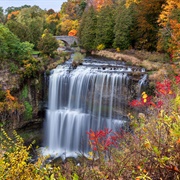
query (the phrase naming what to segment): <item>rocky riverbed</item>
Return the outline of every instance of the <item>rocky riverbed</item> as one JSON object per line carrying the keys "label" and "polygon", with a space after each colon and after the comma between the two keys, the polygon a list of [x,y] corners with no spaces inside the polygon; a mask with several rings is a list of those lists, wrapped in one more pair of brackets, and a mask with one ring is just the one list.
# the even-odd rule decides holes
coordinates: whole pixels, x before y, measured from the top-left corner
{"label": "rocky riverbed", "polygon": [[95,55],[101,56],[113,59],[120,61],[122,61],[130,65],[133,65],[143,67],[146,69],[149,75],[149,79],[153,82],[160,81],[160,80],[168,75],[168,71],[170,64],[168,61],[168,59],[165,55],[159,54],[158,53],[154,54],[146,52],[140,52],[133,50],[129,51],[119,52],[108,50],[103,50],[99,51],[92,51],[92,54]]}

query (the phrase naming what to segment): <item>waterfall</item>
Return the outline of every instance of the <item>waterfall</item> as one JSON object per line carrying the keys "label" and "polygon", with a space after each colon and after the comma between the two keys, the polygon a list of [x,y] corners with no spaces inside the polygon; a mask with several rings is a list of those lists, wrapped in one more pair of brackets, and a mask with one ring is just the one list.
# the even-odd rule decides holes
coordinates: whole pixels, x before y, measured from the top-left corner
{"label": "waterfall", "polygon": [[128,103],[131,91],[131,85],[132,81],[129,74],[132,72],[132,68],[127,67],[121,63],[116,64],[108,61],[102,62],[101,61],[93,62],[88,60],[83,63],[83,66],[78,66],[75,70],[70,68],[68,63],[60,66],[53,70],[49,78],[49,82],[48,107],[46,115],[46,147],[45,154],[49,154],[53,156],[60,156],[64,155],[65,157],[72,156],[77,156],[78,153],[87,153],[90,149],[86,132],[91,129],[95,131],[106,128],[116,131],[122,127],[127,121],[126,115],[127,111]]}

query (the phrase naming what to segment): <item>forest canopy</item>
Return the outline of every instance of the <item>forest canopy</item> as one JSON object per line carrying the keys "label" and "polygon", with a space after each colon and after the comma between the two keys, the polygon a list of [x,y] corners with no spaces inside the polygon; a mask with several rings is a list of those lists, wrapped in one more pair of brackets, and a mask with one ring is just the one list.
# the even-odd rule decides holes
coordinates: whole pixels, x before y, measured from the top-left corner
{"label": "forest canopy", "polygon": [[79,38],[81,47],[90,50],[97,49],[98,46],[102,44],[104,48],[134,49],[141,50],[141,49],[149,51],[158,51],[162,53],[166,53],[173,59],[179,59],[179,48],[180,44],[179,33],[180,21],[179,17],[180,15],[180,4],[178,0],[118,0],[102,0],[98,1],[92,0],[69,0],[63,3],[60,11],[56,13],[53,9],[43,10],[36,6],[33,7],[25,5],[21,7],[10,7],[5,10],[6,14],[3,14],[3,8],[0,9],[0,22],[10,29],[21,41],[28,41],[34,44],[34,47],[37,48],[38,41],[46,28],[53,35],[68,35],[72,30],[76,30]]}

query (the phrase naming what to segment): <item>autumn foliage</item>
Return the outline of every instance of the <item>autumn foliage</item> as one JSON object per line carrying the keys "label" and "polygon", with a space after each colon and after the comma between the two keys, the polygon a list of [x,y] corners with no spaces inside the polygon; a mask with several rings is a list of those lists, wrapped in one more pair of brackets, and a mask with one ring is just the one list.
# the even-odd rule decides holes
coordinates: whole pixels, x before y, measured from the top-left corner
{"label": "autumn foliage", "polygon": [[69,31],[68,36],[76,36],[77,34],[77,30],[73,29],[74,30]]}
{"label": "autumn foliage", "polygon": [[163,39],[165,39],[168,43],[165,50],[167,50],[171,55],[174,60],[177,59],[179,59],[180,40],[179,36],[180,34],[179,30],[180,26],[180,22],[178,16],[179,16],[180,2],[179,0],[167,0],[163,7],[163,9],[159,17],[159,19],[158,21],[160,26],[162,27],[159,35],[158,48],[160,50],[162,50],[165,42]]}
{"label": "autumn foliage", "polygon": [[[97,164],[94,165],[94,170],[97,174],[94,177],[98,174],[103,180],[107,178],[114,179],[118,178],[127,179],[148,179],[150,180],[162,178],[164,180],[170,179],[175,180],[179,179],[180,175],[180,118],[179,114],[180,110],[180,74],[171,79],[166,79],[161,82],[157,82],[156,87],[156,94],[154,97],[150,97],[144,91],[139,100],[133,100],[130,105],[140,110],[138,116],[129,115],[131,122],[130,126],[132,131],[122,131],[121,137],[117,132],[112,132],[112,130],[100,130],[95,132],[91,130],[88,133],[92,149],[92,153],[90,153],[90,160],[96,157],[98,151],[99,158],[98,162],[101,164],[96,168]],[[113,150],[109,151],[111,159],[103,161],[103,157],[107,157],[107,151],[112,144],[114,146]],[[115,137],[112,142],[111,134],[115,134]]]}
{"label": "autumn foliage", "polygon": [[8,13],[7,19],[9,20],[15,18],[19,13],[19,11],[15,11],[11,12],[9,15]]}
{"label": "autumn foliage", "polygon": [[0,149],[0,165],[1,163],[0,172],[0,179],[6,180],[13,179],[17,179],[26,180],[35,179],[42,180],[47,179],[52,180],[58,178],[63,180],[64,179],[61,175],[59,171],[60,169],[59,167],[55,168],[56,167],[52,168],[50,164],[43,165],[43,161],[44,162],[46,158],[42,157],[38,157],[40,158],[34,163],[30,163],[30,149],[32,149],[33,144],[29,145],[28,147],[24,146],[24,142],[22,138],[15,132],[13,133],[13,137],[10,137],[2,128],[1,131],[2,133],[0,137],[1,142]]}

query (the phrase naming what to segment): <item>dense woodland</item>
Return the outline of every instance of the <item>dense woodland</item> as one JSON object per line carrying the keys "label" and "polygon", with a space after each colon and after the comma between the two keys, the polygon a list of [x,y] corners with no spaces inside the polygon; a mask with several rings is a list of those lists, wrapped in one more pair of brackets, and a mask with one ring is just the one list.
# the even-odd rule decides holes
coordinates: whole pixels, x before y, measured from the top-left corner
{"label": "dense woodland", "polygon": [[[2,77],[7,72],[19,80],[13,82],[13,88],[9,89],[7,84],[0,84],[0,126],[4,128],[9,132],[10,124],[15,122],[16,126],[21,119],[27,122],[31,120],[36,109],[28,92],[32,86],[41,89],[42,87],[37,85],[42,72],[47,70],[48,65],[53,63],[58,60],[65,61],[60,58],[67,56],[66,52],[57,53],[57,48],[62,46],[62,42],[58,42],[53,36],[64,35],[77,36],[79,40],[79,44],[80,48],[90,52],[107,49],[113,52],[122,53],[126,50],[147,51],[151,53],[156,52],[165,55],[166,59],[163,62],[168,64],[166,77],[162,77],[162,82],[152,82],[152,88],[142,93],[141,99],[130,101],[129,106],[136,112],[141,112],[134,114],[131,112],[128,116],[131,121],[130,128],[130,132],[123,131],[119,134],[115,133],[111,137],[108,129],[106,129],[95,132],[89,131],[89,139],[92,149],[88,157],[82,156],[75,160],[71,159],[64,162],[54,163],[48,164],[44,163],[47,158],[39,155],[39,159],[35,162],[31,163],[31,158],[30,154],[33,144],[29,146],[25,146],[22,138],[15,132],[9,136],[2,128],[0,136],[2,143],[0,147],[0,179],[47,179],[51,180],[58,179],[71,179],[75,180],[82,179],[115,179],[119,180],[123,179],[150,180],[180,180],[180,73],[180,4],[179,0],[70,0],[64,2],[59,12],[55,12],[53,9],[43,10],[37,6],[8,7],[5,11],[0,6],[0,72]],[[33,57],[36,53],[40,57]]]}
{"label": "dense woodland", "polygon": [[149,51],[158,51],[164,53],[168,53],[173,58],[178,58],[179,40],[179,1],[163,0],[157,0],[159,1],[151,0],[148,1],[144,0],[137,3],[129,1],[121,0],[117,1],[107,0],[96,1],[90,0],[85,1],[83,0],[79,0],[73,1],[69,0],[63,4],[59,12],[55,12],[51,9],[45,11],[36,6],[30,7],[26,5],[21,7],[10,7],[5,10],[5,15],[1,7],[0,19],[1,23],[5,26],[23,42],[27,41],[33,44],[36,50],[38,47],[38,42],[44,31],[46,28],[53,35],[67,35],[72,30],[76,30],[78,36],[80,40],[81,47],[82,47],[88,50],[97,49],[98,45],[103,45],[102,48],[141,49]]}

